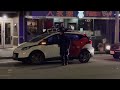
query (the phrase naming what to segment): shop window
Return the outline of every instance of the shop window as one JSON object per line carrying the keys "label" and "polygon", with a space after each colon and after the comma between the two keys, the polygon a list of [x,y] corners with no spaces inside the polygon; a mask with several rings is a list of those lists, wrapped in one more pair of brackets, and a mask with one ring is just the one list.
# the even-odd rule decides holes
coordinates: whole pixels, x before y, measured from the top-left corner
{"label": "shop window", "polygon": [[68,25],[69,29],[74,30],[76,29],[76,23],[68,23]]}
{"label": "shop window", "polygon": [[46,32],[47,29],[51,29],[53,25],[53,19],[27,19],[27,23],[26,34],[26,40],[28,41],[37,36],[42,34]]}
{"label": "shop window", "polygon": [[27,29],[29,34],[36,34],[37,32],[37,21],[35,20],[29,20],[27,23],[27,25],[28,29]]}
{"label": "shop window", "polygon": [[93,30],[93,20],[91,19],[80,19],[78,22],[79,31],[81,27],[82,28],[84,29],[82,30]]}
{"label": "shop window", "polygon": [[44,27],[45,29],[49,29],[53,27],[53,19],[46,19],[44,23]]}
{"label": "shop window", "polygon": [[55,22],[54,24],[56,29],[57,28],[58,28],[62,26],[63,24],[63,22]]}
{"label": "shop window", "polygon": [[39,36],[37,25],[37,20],[29,19],[27,19],[27,28],[26,33],[27,31],[26,35],[27,33],[27,41],[28,41],[33,38],[37,36],[38,34]]}

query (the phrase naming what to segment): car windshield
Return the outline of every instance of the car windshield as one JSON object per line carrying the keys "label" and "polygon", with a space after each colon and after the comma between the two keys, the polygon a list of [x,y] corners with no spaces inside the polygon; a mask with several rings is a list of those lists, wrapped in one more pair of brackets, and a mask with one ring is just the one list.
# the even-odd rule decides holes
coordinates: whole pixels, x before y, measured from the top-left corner
{"label": "car windshield", "polygon": [[42,34],[30,40],[29,42],[36,42],[40,40],[49,35],[51,35],[49,33],[45,33],[43,34]]}

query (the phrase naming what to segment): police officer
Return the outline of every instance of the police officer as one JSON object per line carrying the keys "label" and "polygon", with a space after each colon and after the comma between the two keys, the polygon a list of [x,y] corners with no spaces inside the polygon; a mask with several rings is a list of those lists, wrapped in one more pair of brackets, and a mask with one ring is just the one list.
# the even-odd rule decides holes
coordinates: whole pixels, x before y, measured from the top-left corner
{"label": "police officer", "polygon": [[62,28],[60,31],[59,42],[60,50],[60,54],[62,62],[62,65],[67,65],[68,63],[68,56],[69,52],[70,40],[65,36],[64,31]]}

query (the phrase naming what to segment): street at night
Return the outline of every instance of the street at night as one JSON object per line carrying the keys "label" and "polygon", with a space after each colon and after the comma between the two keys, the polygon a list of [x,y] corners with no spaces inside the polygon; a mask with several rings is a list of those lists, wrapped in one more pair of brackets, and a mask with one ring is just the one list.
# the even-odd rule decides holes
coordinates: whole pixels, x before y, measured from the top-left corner
{"label": "street at night", "polygon": [[75,60],[68,63],[70,64],[66,66],[62,66],[60,61],[56,61],[46,62],[45,64],[39,65],[27,65],[23,64],[20,62],[10,59],[6,59],[0,60],[0,79],[120,79],[120,61],[115,61],[111,55],[103,54],[96,54],[93,59],[92,57],[91,60],[87,63],[80,64],[78,60]]}
{"label": "street at night", "polygon": [[[120,11],[0,11],[0,79],[120,79],[120,35],[119,26],[120,22],[119,21]],[[61,60],[54,60],[45,62],[45,60],[54,58],[61,58]],[[70,59],[75,59],[72,61],[67,61]]]}

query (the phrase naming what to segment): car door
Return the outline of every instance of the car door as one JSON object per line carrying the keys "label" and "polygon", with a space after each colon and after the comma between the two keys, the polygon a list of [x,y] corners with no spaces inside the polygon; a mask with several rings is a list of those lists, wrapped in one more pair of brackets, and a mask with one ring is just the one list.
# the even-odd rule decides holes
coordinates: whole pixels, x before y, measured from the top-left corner
{"label": "car door", "polygon": [[69,56],[74,57],[78,56],[80,52],[80,51],[84,45],[84,41],[81,39],[83,39],[83,35],[75,34],[66,34],[66,35],[71,41],[69,52]]}
{"label": "car door", "polygon": [[44,49],[46,58],[48,58],[59,57],[60,55],[60,47],[58,45],[58,34],[54,34],[56,35],[53,35],[49,37],[46,39],[47,43],[47,44]]}

